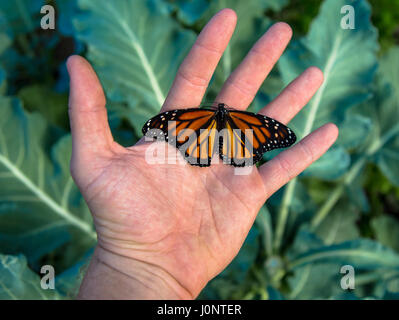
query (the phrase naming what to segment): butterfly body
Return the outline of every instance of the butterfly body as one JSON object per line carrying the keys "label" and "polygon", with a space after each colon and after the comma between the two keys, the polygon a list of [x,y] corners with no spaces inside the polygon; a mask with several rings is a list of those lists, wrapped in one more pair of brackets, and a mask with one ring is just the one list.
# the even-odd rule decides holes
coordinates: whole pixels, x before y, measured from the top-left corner
{"label": "butterfly body", "polygon": [[262,158],[263,153],[278,148],[288,147],[296,141],[296,137],[293,131],[278,121],[262,115],[230,108],[220,102],[217,107],[181,109],[164,112],[147,121],[142,130],[144,135],[157,139],[165,140],[179,149],[185,158],[191,165],[204,166],[210,166],[213,155],[218,153],[224,163],[239,167],[253,165]]}

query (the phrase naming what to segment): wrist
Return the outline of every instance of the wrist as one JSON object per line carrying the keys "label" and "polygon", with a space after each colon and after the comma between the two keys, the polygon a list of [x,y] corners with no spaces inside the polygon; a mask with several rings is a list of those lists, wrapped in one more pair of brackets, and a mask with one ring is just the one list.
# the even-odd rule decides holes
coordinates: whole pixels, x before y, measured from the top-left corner
{"label": "wrist", "polygon": [[116,254],[97,246],[91,260],[90,265],[85,275],[78,295],[78,299],[135,299],[143,300],[148,299],[168,299],[172,300],[183,299],[193,299],[192,295],[185,289],[167,272],[160,267],[137,260]]}

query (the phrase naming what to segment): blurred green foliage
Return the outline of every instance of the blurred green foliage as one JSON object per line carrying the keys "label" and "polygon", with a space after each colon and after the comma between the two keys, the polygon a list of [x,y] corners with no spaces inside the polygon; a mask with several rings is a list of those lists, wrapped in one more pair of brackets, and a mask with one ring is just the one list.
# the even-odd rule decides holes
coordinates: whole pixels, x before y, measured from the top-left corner
{"label": "blurred green foliage", "polygon": [[[289,23],[294,31],[294,39],[262,87],[250,109],[256,111],[273,98],[308,66],[315,65],[323,70],[325,81],[315,96],[291,124],[300,138],[327,121],[334,121],[340,128],[340,137],[332,149],[301,175],[279,191],[263,206],[240,252],[230,265],[202,291],[200,298],[225,299],[325,299],[399,298],[399,126],[399,83],[397,75],[399,68],[398,26],[399,2],[375,0],[313,0],[309,1],[289,0],[142,0],[138,1],[72,0],[19,0],[0,3],[0,299],[56,299],[71,298],[75,295],[95,243],[95,235],[89,210],[69,174],[70,141],[67,112],[68,78],[65,65],[66,57],[73,53],[82,54],[91,61],[105,88],[110,124],[115,138],[124,145],[132,145],[139,137],[142,123],[159,110],[179,65],[205,23],[221,8],[229,7],[237,11],[238,19],[237,29],[216,71],[204,100],[213,99],[229,74],[239,63],[253,44],[273,22],[281,20]],[[40,7],[47,2],[57,10],[56,30],[41,30],[40,25]],[[40,265],[52,264],[56,271],[56,291],[40,290]],[[349,292],[340,289],[340,266],[352,264],[356,271],[356,289]],[[354,5],[357,27],[353,30],[340,29],[340,8],[346,4]],[[278,152],[265,154],[265,161]]]}

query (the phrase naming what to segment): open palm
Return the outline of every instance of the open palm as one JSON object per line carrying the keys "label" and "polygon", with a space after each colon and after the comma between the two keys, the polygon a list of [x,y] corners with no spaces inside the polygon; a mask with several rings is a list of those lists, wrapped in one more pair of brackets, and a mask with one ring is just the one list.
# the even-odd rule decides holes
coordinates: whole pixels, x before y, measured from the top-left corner
{"label": "open palm", "polygon": [[[97,261],[135,281],[148,291],[134,296],[140,298],[195,298],[208,281],[224,269],[238,252],[255,219],[257,213],[268,197],[322,155],[336,139],[338,132],[333,124],[325,125],[259,168],[254,167],[249,173],[221,163],[205,168],[191,166],[187,163],[167,164],[151,164],[146,159],[146,150],[152,144],[141,141],[135,146],[124,148],[114,142],[108,125],[104,94],[95,73],[87,62],[82,57],[74,56],[67,61],[71,79],[70,114],[73,145],[71,172],[92,212],[98,236],[98,245],[95,254]],[[224,9],[214,16],[202,31],[180,68],[164,105],[162,111],[199,105],[216,66],[233,32],[236,21],[236,14],[231,9]],[[243,61],[226,81],[216,100],[238,109],[246,110],[263,81],[283,51],[291,36],[289,25],[277,23],[256,43]],[[273,102],[259,112],[286,124],[307,102],[322,83],[322,72],[313,67],[308,69],[288,86]],[[81,296],[90,297],[89,290],[93,286],[89,271],[81,290]],[[176,149],[162,142],[155,142],[166,147],[169,156],[181,157]],[[119,297],[102,293],[91,297]]]}

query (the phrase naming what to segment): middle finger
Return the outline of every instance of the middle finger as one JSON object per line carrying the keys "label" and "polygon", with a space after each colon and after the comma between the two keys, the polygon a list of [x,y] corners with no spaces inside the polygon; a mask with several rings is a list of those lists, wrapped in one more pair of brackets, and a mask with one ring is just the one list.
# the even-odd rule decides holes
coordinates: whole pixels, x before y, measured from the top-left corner
{"label": "middle finger", "polygon": [[259,88],[285,49],[292,35],[292,31],[289,25],[282,22],[273,25],[257,42],[251,49],[245,58],[228,78],[217,97],[216,101],[225,103],[230,106],[242,110],[247,108],[255,96]]}

